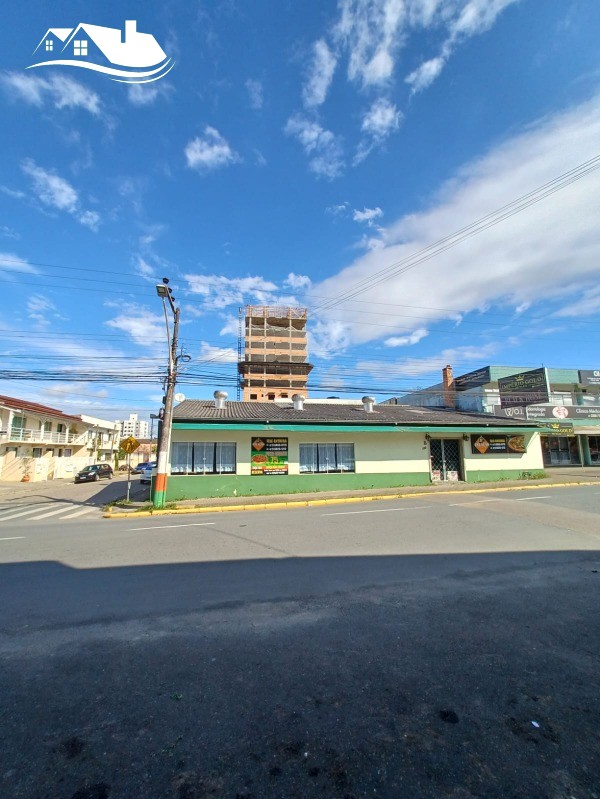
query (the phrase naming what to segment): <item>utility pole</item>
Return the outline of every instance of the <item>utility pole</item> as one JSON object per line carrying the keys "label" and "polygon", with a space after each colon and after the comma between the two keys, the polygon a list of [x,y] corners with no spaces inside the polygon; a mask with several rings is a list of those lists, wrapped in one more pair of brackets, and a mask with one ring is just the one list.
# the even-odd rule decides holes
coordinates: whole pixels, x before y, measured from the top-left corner
{"label": "utility pole", "polygon": [[[168,287],[168,279],[163,277],[163,283],[156,286],[157,293],[163,301],[169,348],[169,360],[164,403],[164,414],[161,427],[157,465],[157,474],[154,482],[153,505],[156,509],[165,507],[170,455],[171,433],[174,395],[177,376],[177,352],[180,309],[175,307],[174,300],[171,291]],[[169,328],[167,309],[167,299],[174,317],[173,334],[171,339]]]}

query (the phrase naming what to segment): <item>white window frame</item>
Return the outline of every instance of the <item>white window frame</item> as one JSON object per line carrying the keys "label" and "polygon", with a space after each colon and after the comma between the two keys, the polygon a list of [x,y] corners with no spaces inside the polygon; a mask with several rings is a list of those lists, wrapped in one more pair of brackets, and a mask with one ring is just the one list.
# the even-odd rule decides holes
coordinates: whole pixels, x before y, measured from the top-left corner
{"label": "white window frame", "polygon": [[47,52],[49,52],[53,51],[53,41],[52,39],[49,39],[45,40],[45,48]]}
{"label": "white window frame", "polygon": [[88,55],[88,40],[82,39],[84,40],[74,40],[74,56],[87,57]]}
{"label": "white window frame", "polygon": [[324,443],[300,443],[299,448],[299,474],[347,473],[356,473],[355,444],[350,442],[326,442]]}
{"label": "white window frame", "polygon": [[237,446],[235,442],[193,441],[191,442],[172,442],[171,453],[171,475],[190,475],[237,474]]}

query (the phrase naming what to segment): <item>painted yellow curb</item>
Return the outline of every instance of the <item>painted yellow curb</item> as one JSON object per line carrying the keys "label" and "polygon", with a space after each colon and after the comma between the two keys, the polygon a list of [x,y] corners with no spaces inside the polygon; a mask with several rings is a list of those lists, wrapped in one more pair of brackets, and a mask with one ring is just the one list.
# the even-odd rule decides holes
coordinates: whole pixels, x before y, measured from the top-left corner
{"label": "painted yellow curb", "polygon": [[599,481],[580,481],[576,482],[547,484],[542,483],[519,486],[506,486],[491,488],[457,489],[435,490],[405,493],[311,500],[297,500],[285,502],[272,502],[255,504],[194,507],[186,507],[171,509],[159,509],[150,511],[108,512],[104,514],[104,518],[112,519],[135,518],[165,515],[198,514],[261,510],[275,510],[322,506],[340,504],[360,503],[376,501],[402,499],[414,497],[456,495],[530,490],[542,488],[557,488],[575,486],[588,486],[599,485]]}

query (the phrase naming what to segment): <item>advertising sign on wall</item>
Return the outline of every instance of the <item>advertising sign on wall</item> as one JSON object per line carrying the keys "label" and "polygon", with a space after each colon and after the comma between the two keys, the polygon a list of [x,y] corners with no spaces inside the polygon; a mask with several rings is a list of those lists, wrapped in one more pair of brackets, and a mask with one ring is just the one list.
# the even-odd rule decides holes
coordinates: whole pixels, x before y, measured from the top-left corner
{"label": "advertising sign on wall", "polygon": [[581,385],[588,386],[600,386],[600,370],[579,370],[579,381]]}
{"label": "advertising sign on wall", "polygon": [[546,434],[570,436],[574,435],[574,428],[572,423],[568,422],[553,422],[550,421],[543,423],[543,430]]}
{"label": "advertising sign on wall", "polygon": [[523,454],[526,452],[525,435],[514,435],[510,436],[506,435],[486,434],[473,434],[471,437],[471,450],[473,454],[478,455],[505,454]]}
{"label": "advertising sign on wall", "polygon": [[600,406],[583,406],[575,405],[571,406],[555,405],[532,405],[525,408],[521,407],[507,408],[503,408],[495,405],[493,411],[495,415],[525,420],[550,419],[554,419],[558,420],[565,419],[580,419],[584,420],[595,419],[600,420]]}
{"label": "advertising sign on wall", "polygon": [[455,378],[454,383],[456,391],[463,391],[469,389],[478,387],[489,383],[491,379],[490,374],[490,367],[488,366],[468,373]]}
{"label": "advertising sign on wall", "polygon": [[548,403],[550,398],[546,369],[541,368],[503,378],[499,378],[498,383],[500,398],[501,408],[530,405],[536,403]]}
{"label": "advertising sign on wall", "polygon": [[288,437],[253,437],[251,440],[251,475],[288,475]]}

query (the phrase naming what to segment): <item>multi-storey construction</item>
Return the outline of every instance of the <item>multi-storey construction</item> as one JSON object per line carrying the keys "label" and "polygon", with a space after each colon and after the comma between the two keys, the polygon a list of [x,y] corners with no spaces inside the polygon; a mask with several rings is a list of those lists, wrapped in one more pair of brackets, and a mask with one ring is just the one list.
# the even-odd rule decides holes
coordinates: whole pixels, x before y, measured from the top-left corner
{"label": "multi-storey construction", "polygon": [[[306,385],[312,366],[307,360],[307,341],[306,334],[307,308],[260,306],[247,306],[240,309],[240,328],[238,372],[244,401],[265,401],[289,398],[296,393],[307,395]],[[242,337],[244,345],[242,354]]]}

